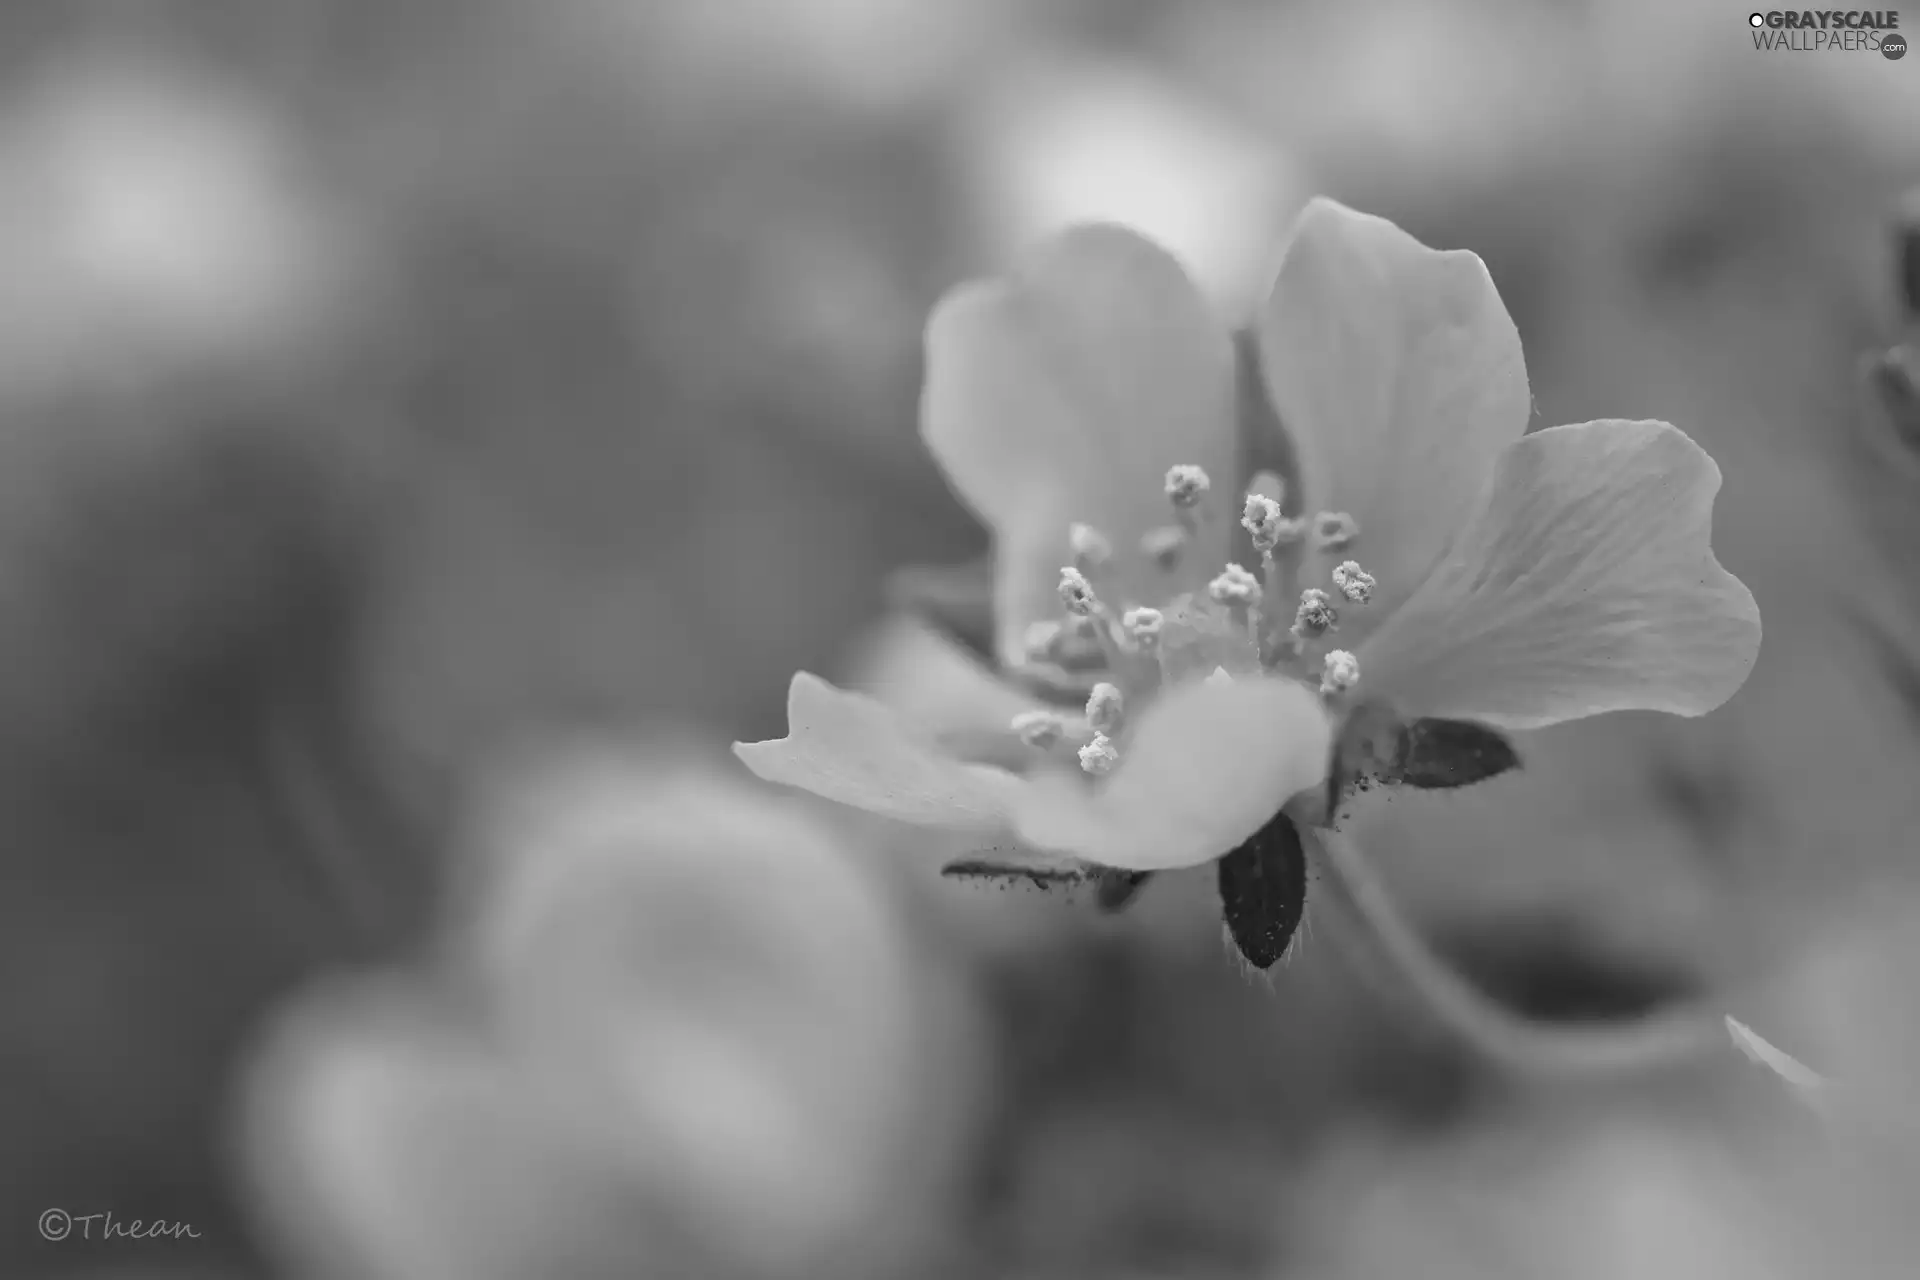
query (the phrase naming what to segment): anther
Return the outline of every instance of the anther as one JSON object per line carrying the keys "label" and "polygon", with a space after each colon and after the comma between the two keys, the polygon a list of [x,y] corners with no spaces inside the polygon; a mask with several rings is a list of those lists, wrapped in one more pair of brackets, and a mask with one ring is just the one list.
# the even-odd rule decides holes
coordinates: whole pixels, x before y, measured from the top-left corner
{"label": "anther", "polygon": [[1020,713],[1012,718],[1011,727],[1024,745],[1037,749],[1046,749],[1058,742],[1065,735],[1066,727],[1064,719],[1056,713],[1040,710],[1033,710]]}
{"label": "anther", "polygon": [[1150,531],[1142,537],[1140,546],[1142,553],[1164,570],[1175,569],[1188,539],[1186,530],[1178,526],[1164,526]]}
{"label": "anther", "polygon": [[1308,588],[1301,593],[1293,627],[1294,636],[1301,638],[1314,638],[1338,628],[1338,615],[1327,592],[1314,588]]}
{"label": "anther", "polygon": [[1091,617],[1100,609],[1100,603],[1090,583],[1080,570],[1071,566],[1062,567],[1058,590],[1060,597],[1067,611],[1077,617]]}
{"label": "anther", "polygon": [[1210,479],[1204,469],[1196,465],[1184,464],[1169,468],[1165,478],[1165,493],[1171,504],[1178,510],[1190,510],[1202,501],[1210,489]]}
{"label": "anther", "polygon": [[1147,607],[1138,607],[1127,611],[1122,617],[1121,624],[1123,631],[1136,648],[1144,653],[1157,650],[1164,624],[1164,617],[1160,610]]}
{"label": "anther", "polygon": [[1246,498],[1241,523],[1251,536],[1254,548],[1264,556],[1271,555],[1280,544],[1282,527],[1286,522],[1279,502],[1271,496],[1252,492]]}
{"label": "anther", "polygon": [[1082,770],[1096,776],[1107,774],[1118,763],[1119,753],[1111,740],[1106,734],[1096,733],[1090,742],[1078,749],[1078,756]]}
{"label": "anther", "polygon": [[1320,690],[1323,696],[1331,696],[1343,693],[1350,689],[1358,682],[1360,673],[1357,660],[1352,653],[1342,650],[1332,650],[1325,655]]}
{"label": "anther", "polygon": [[1312,517],[1312,534],[1315,548],[1325,551],[1336,551],[1348,547],[1359,534],[1357,523],[1352,516],[1344,512],[1319,512]]}
{"label": "anther", "polygon": [[1123,710],[1123,697],[1120,689],[1112,683],[1102,682],[1093,685],[1085,710],[1088,722],[1098,735],[1109,736],[1118,731]]}
{"label": "anther", "polygon": [[1358,563],[1348,559],[1334,568],[1331,574],[1332,581],[1347,601],[1356,604],[1364,604],[1368,602],[1376,585],[1375,578],[1364,571]]}
{"label": "anther", "polygon": [[1069,529],[1069,544],[1076,566],[1084,573],[1091,572],[1107,562],[1112,556],[1112,547],[1110,541],[1096,529],[1084,523],[1073,523]]}
{"label": "anther", "polygon": [[1208,584],[1209,597],[1216,603],[1231,606],[1250,607],[1259,605],[1262,598],[1261,582],[1248,570],[1237,564],[1230,564]]}

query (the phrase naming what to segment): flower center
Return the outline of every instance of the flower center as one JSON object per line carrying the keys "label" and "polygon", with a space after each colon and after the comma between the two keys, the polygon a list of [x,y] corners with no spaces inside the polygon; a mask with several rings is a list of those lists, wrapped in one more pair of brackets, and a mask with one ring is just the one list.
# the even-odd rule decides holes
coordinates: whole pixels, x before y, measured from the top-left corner
{"label": "flower center", "polygon": [[[1190,679],[1231,680],[1234,675],[1263,672],[1287,676],[1315,688],[1329,704],[1349,695],[1361,678],[1354,654],[1332,646],[1343,609],[1368,605],[1377,583],[1354,559],[1345,559],[1332,569],[1325,583],[1301,585],[1303,566],[1354,548],[1361,532],[1351,516],[1336,511],[1291,518],[1283,514],[1284,486],[1279,476],[1262,472],[1247,489],[1240,519],[1259,558],[1259,573],[1239,564],[1227,563],[1200,592],[1180,593],[1154,606],[1120,596],[1121,576],[1113,572],[1115,547],[1103,530],[1076,522],[1066,532],[1071,564],[1062,567],[1059,588],[1064,620],[1038,623],[1027,634],[1030,674],[1047,673],[1088,690],[1084,712],[1078,716],[1051,711],[1029,711],[1015,718],[1013,729],[1036,753],[1072,753],[1082,771],[1097,776],[1109,772],[1123,757],[1127,727],[1160,688]],[[1178,571],[1196,533],[1223,514],[1211,506],[1212,481],[1202,468],[1185,464],[1168,470],[1164,491],[1175,521],[1144,536],[1137,552],[1163,571]]]}

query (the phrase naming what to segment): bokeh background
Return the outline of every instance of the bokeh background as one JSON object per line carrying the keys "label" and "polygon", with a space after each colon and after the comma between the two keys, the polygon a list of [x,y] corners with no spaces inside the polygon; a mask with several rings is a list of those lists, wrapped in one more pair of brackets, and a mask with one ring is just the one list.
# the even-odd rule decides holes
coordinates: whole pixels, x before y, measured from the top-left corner
{"label": "bokeh background", "polygon": [[[0,13],[0,1275],[32,1277],[1034,1277],[1840,1277],[1914,1274],[1920,1150],[1902,1109],[1919,1095],[1920,433],[1860,380],[1861,355],[1904,340],[1889,218],[1920,170],[1920,58],[1755,52],[1742,11],[1722,4],[1060,0],[415,0],[72,0]],[[1367,838],[1411,913],[1489,991],[1541,1019],[1633,1018],[1683,999],[1736,1012],[1858,1095],[1846,1118],[1823,1121],[1738,1055],[1624,1080],[1517,1081],[1431,1041],[1349,975],[1324,927],[1268,982],[1247,982],[1221,946],[1205,873],[1173,878],[1116,921],[1081,903],[946,884],[911,840],[757,785],[726,754],[730,740],[779,735],[787,676],[799,667],[934,707],[921,634],[888,608],[893,569],[973,558],[986,544],[917,444],[920,324],[942,291],[1070,220],[1117,218],[1166,242],[1231,313],[1252,302],[1290,214],[1321,191],[1486,258],[1525,339],[1542,422],[1661,416],[1703,440],[1725,471],[1715,544],[1761,600],[1767,645],[1748,689],[1703,722],[1617,716],[1537,736],[1525,774],[1440,803],[1401,801],[1368,816]],[[190,1238],[43,1238],[47,1209],[190,1226]]]}

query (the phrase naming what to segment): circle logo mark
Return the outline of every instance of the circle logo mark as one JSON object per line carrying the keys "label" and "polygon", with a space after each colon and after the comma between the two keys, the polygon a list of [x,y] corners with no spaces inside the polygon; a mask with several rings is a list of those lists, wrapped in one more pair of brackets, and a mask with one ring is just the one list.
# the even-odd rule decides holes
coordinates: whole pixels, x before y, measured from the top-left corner
{"label": "circle logo mark", "polygon": [[1758,12],[1750,13],[1749,20],[1750,26],[1757,29],[1765,26],[1765,17],[1763,13]]}
{"label": "circle logo mark", "polygon": [[1880,50],[1888,60],[1899,60],[1907,51],[1907,45],[1904,37],[1897,34],[1889,34],[1882,37],[1880,43]]}

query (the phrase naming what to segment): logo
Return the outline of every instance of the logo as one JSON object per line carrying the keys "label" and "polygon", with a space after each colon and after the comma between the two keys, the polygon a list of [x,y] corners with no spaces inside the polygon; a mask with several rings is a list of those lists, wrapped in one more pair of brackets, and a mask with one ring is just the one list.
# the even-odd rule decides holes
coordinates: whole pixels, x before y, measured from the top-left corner
{"label": "logo", "polygon": [[1747,18],[1755,50],[1778,52],[1878,52],[1889,60],[1897,60],[1906,53],[1906,40],[1898,33],[1899,11],[1847,11],[1753,11]]}

